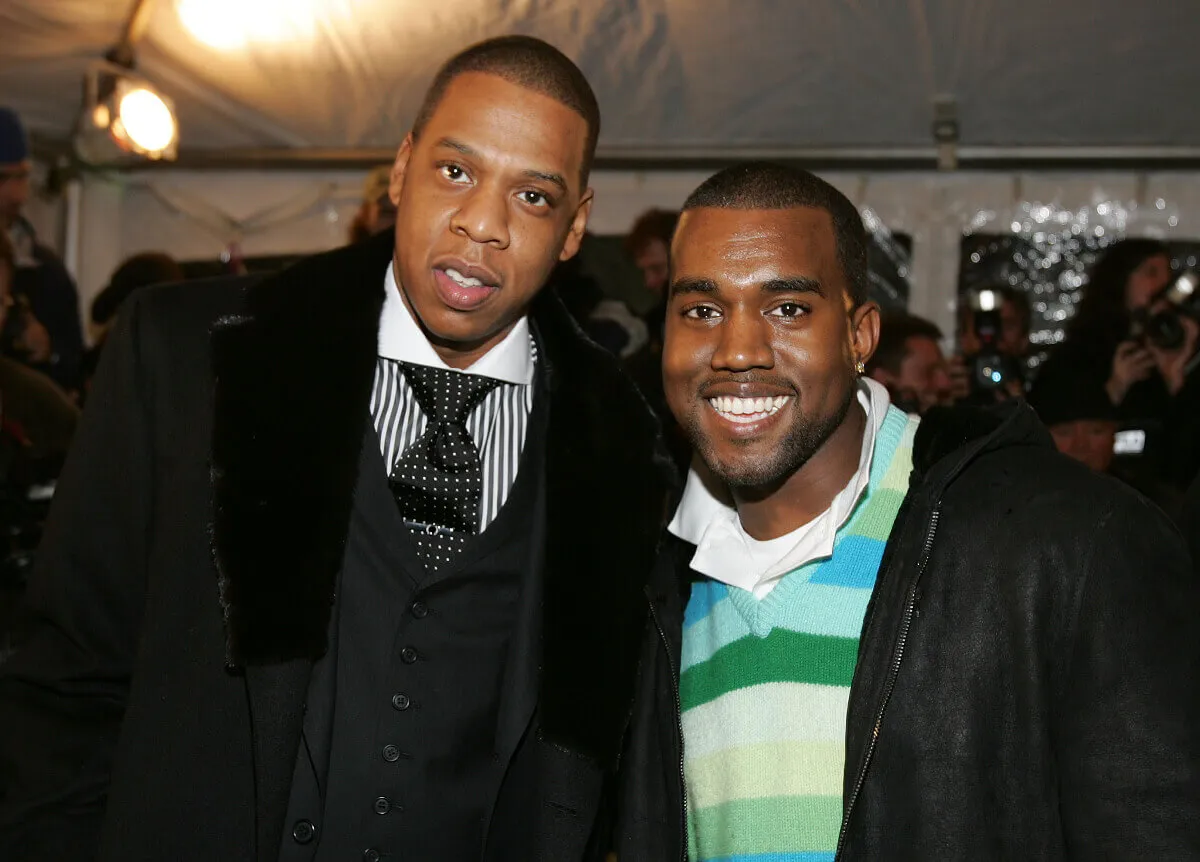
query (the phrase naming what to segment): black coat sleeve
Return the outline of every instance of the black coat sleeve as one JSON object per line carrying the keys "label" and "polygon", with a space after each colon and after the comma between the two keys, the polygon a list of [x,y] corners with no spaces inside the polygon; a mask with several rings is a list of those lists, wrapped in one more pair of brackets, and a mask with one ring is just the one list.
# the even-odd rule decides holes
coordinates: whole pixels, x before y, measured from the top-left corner
{"label": "black coat sleeve", "polygon": [[1192,860],[1200,858],[1200,594],[1183,539],[1151,503],[1123,494],[1096,525],[1082,578],[1068,610],[1067,639],[1062,646],[1063,674],[1054,732],[1060,779],[1060,808],[1071,859],[1118,859]]}
{"label": "black coat sleeve", "polygon": [[142,383],[139,338],[142,315],[135,300],[107,344],[95,385],[56,493],[28,590],[17,651],[0,668],[0,858],[13,862],[29,859],[89,859],[95,855],[116,744],[124,713],[144,601],[147,547],[152,528],[152,448],[146,388]]}

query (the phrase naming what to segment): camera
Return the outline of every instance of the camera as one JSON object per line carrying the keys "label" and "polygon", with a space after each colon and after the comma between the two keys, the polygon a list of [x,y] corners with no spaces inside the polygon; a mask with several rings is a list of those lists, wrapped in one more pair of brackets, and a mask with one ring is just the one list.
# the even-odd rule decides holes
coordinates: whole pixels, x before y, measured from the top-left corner
{"label": "camera", "polygon": [[983,288],[972,295],[973,325],[974,334],[979,344],[979,349],[972,362],[971,387],[973,393],[991,392],[1005,388],[1011,381],[1020,379],[1015,362],[1000,351],[998,346],[1001,330],[1001,316],[1000,309],[1003,299],[998,291]]}
{"label": "camera", "polygon": [[1186,332],[1182,320],[1182,316],[1196,317],[1200,299],[1197,295],[1197,289],[1200,285],[1200,274],[1195,271],[1184,271],[1158,293],[1146,307],[1134,313],[1131,331],[1132,340],[1146,341],[1164,351],[1173,351],[1182,347],[1186,339]]}

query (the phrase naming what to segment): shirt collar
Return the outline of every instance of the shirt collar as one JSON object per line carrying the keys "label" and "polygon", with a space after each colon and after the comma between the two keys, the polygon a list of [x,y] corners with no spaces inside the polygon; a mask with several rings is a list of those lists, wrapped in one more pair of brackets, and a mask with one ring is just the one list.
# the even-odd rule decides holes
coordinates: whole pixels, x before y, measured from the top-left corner
{"label": "shirt collar", "polygon": [[533,382],[535,369],[529,321],[527,315],[521,318],[503,340],[467,369],[452,369],[443,362],[431,345],[402,298],[394,273],[394,264],[389,264],[385,279],[385,298],[381,313],[378,341],[378,356],[393,360],[492,378],[511,384],[529,385]]}
{"label": "shirt collar", "polygon": [[857,399],[866,415],[858,469],[822,515],[784,536],[765,542],[754,540],[742,527],[728,489],[698,463],[690,469],[682,499],[667,530],[697,547],[691,566],[697,572],[728,584],[756,592],[765,585],[772,584],[789,572],[809,562],[831,556],[837,531],[846,523],[868,486],[876,436],[889,409],[890,399],[885,388],[871,379],[864,378],[859,381]]}

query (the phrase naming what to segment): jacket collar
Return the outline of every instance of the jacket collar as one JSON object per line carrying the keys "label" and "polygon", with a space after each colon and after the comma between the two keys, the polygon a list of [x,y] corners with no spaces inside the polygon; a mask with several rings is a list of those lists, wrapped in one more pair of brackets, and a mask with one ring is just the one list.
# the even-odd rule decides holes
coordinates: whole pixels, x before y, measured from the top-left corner
{"label": "jacket collar", "polygon": [[933,409],[922,418],[914,440],[913,471],[910,481],[910,489],[922,488],[932,497],[939,496],[971,462],[996,449],[1013,446],[1053,447],[1052,439],[1031,407],[1023,401],[1010,401],[992,407],[984,408],[960,406]]}
{"label": "jacket collar", "polygon": [[[226,623],[228,663],[231,668],[317,659],[324,654],[336,578],[341,567],[369,409],[386,269],[394,251],[390,235],[311,258],[248,289],[245,315],[222,320],[213,333],[215,391],[212,460],[213,510],[212,543]],[[550,396],[546,458],[547,512],[541,681],[538,711],[541,732],[547,739],[610,765],[616,761],[632,697],[638,650],[648,608],[643,592],[664,518],[672,470],[651,411],[611,355],[586,339],[553,292],[542,291],[531,312]]]}

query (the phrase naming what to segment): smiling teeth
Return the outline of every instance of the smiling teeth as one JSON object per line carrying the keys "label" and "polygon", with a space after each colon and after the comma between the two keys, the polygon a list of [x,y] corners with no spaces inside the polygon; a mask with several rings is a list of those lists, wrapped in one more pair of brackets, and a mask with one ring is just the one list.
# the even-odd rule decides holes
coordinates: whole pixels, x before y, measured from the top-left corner
{"label": "smiling teeth", "polygon": [[447,268],[444,272],[453,280],[460,285],[466,287],[479,287],[483,286],[483,282],[477,278],[464,276],[456,270]]}
{"label": "smiling teeth", "polygon": [[791,396],[780,396],[759,398],[719,397],[707,399],[712,407],[725,418],[740,422],[755,421],[775,413],[791,400]]}

